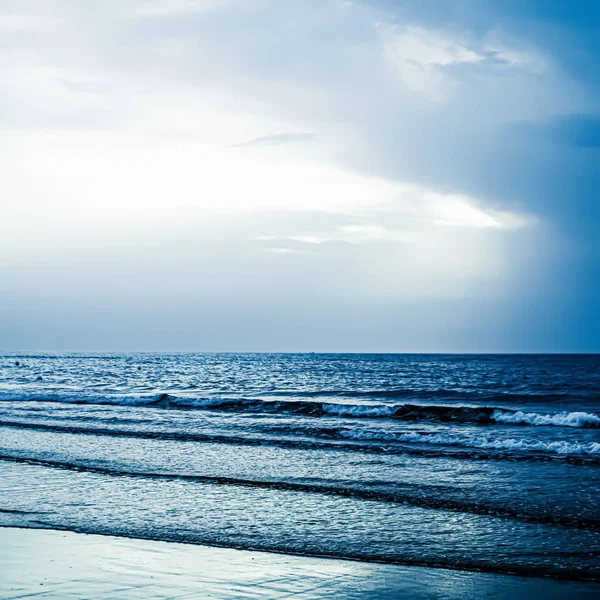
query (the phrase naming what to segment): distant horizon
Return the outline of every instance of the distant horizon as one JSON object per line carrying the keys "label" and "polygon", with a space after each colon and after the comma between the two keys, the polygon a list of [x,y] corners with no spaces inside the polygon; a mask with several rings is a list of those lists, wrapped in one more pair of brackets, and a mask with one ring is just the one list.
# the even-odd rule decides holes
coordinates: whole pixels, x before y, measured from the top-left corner
{"label": "distant horizon", "polygon": [[147,354],[255,354],[278,355],[393,355],[452,356],[569,356],[573,355],[588,356],[598,356],[600,352],[594,351],[478,351],[345,351],[327,351],[323,350],[315,351],[300,350],[296,351],[290,350],[282,351],[250,350],[148,350],[27,350],[0,350],[0,355],[44,354]]}

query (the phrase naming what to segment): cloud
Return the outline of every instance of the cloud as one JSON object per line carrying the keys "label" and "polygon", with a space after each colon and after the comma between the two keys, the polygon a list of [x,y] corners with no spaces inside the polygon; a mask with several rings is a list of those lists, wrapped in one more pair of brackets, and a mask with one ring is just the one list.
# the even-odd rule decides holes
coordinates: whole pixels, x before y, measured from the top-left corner
{"label": "cloud", "polygon": [[288,239],[306,244],[323,244],[333,242],[340,242],[350,244],[363,244],[372,242],[385,241],[401,242],[406,243],[415,241],[420,234],[415,231],[387,229],[381,225],[371,224],[356,224],[341,226],[332,231],[316,233],[309,235],[291,235]]}
{"label": "cloud", "polygon": [[19,32],[24,32],[35,28],[38,24],[38,20],[30,16],[16,13],[4,12],[0,12],[0,30]]}
{"label": "cloud", "polygon": [[361,225],[347,225],[339,227],[334,231],[309,235],[297,235],[289,236],[289,239],[307,244],[321,244],[329,242],[344,242],[354,244],[360,244],[366,242],[384,239],[388,235],[388,231],[381,225],[369,224]]}
{"label": "cloud", "polygon": [[127,7],[132,17],[160,17],[191,14],[220,9],[232,3],[233,0],[132,0]]}
{"label": "cloud", "polygon": [[294,248],[282,247],[276,247],[274,248],[268,248],[267,251],[274,254],[288,255],[297,254],[303,254],[303,252],[299,250]]}
{"label": "cloud", "polygon": [[[411,228],[392,228],[372,223],[344,225],[331,231],[289,236],[289,239],[306,244],[322,244],[332,242],[342,242],[352,244],[360,244],[379,241],[413,242],[430,227],[445,227],[508,230],[529,226],[537,222],[533,217],[506,211],[485,210],[477,206],[472,199],[453,195],[446,195],[421,189],[411,191],[419,194],[416,207],[414,201],[404,205],[398,204],[385,209],[388,220],[400,222]],[[276,239],[265,236],[260,239]]]}
{"label": "cloud", "polygon": [[[299,244],[317,246],[332,244],[366,245],[379,243],[396,244],[426,244],[431,240],[440,236],[461,236],[461,230],[495,230],[499,233],[531,226],[539,221],[534,217],[516,212],[483,209],[472,198],[451,194],[445,194],[413,185],[397,186],[393,202],[385,205],[365,206],[358,217],[358,213],[350,214],[342,210],[337,215],[338,221],[352,219],[352,223],[338,225],[328,230],[316,230],[307,226],[303,232],[286,235],[261,235],[254,237],[256,241],[279,243],[283,240],[295,242]],[[372,220],[384,216],[387,225]]]}
{"label": "cloud", "polygon": [[433,223],[446,226],[463,227],[471,227],[487,229],[516,229],[530,225],[536,221],[533,217],[509,211],[487,210],[480,207],[471,199],[460,195],[450,194],[446,195],[428,192],[426,196],[430,203],[429,216]]}
{"label": "cloud", "polygon": [[58,78],[58,81],[66,88],[70,91],[77,94],[97,94],[102,95],[107,94],[106,85],[102,83],[88,80],[78,80],[73,78],[69,79],[65,78]]}
{"label": "cloud", "polygon": [[394,25],[391,36],[388,38],[386,50],[390,53],[390,57],[401,63],[409,63],[423,67],[436,66],[447,66],[460,63],[477,63],[485,60],[485,56],[481,53],[471,49],[464,43],[445,36],[435,31],[417,27],[406,26],[400,28]]}
{"label": "cloud", "polygon": [[495,69],[503,67],[523,67],[534,62],[533,55],[504,45],[491,43],[484,40],[470,41],[449,33],[421,27],[379,24],[383,48],[382,51],[384,60],[394,67],[400,78],[411,90],[429,95],[440,93],[442,87],[460,82],[460,76],[455,67],[467,66],[473,69]]}
{"label": "cloud", "polygon": [[[448,297],[456,298],[457,314],[489,291],[539,306],[563,292],[562,278],[570,278],[583,290],[590,279],[590,261],[556,263],[557,247],[567,256],[597,255],[597,177],[596,90],[579,68],[579,43],[561,28],[510,19],[505,4],[472,1],[423,3],[398,0],[387,4],[317,0],[299,2],[158,0],[85,3],[75,0],[15,3],[0,0],[3,51],[0,57],[0,155],[2,162],[0,244],[14,269],[15,307],[46,294],[64,298],[69,278],[49,277],[72,266],[98,276],[87,281],[90,297],[109,289],[113,271],[152,272],[145,294],[169,313],[177,312],[166,294],[150,293],[162,282],[162,289],[181,289],[193,314],[208,314],[225,299],[256,296],[267,314],[286,303],[263,297],[267,287],[282,298],[295,297],[319,282],[330,291],[306,308],[313,317],[351,297],[348,310],[367,315],[366,305],[402,326],[399,307],[407,298],[430,301],[437,312]],[[24,279],[40,284],[39,294],[17,295]],[[135,277],[122,277],[123,288],[136,298]],[[272,254],[297,254],[293,261],[269,259]],[[160,278],[154,278],[155,265],[163,265]],[[232,311],[244,318],[242,302]],[[502,20],[486,12],[502,11]]]}
{"label": "cloud", "polygon": [[[483,200],[460,194],[442,192],[423,185],[364,175],[330,164],[287,152],[285,148],[275,147],[265,155],[261,152],[241,153],[230,147],[219,147],[209,142],[187,142],[162,140],[160,147],[148,146],[144,134],[118,135],[112,130],[89,137],[87,131],[63,133],[58,140],[52,133],[27,135],[3,155],[4,165],[14,165],[11,179],[23,182],[30,178],[55,182],[45,194],[46,209],[49,215],[69,214],[81,219],[139,219],[164,221],[213,215],[234,216],[272,211],[315,214],[318,222],[330,214],[354,219],[355,223],[345,224],[334,236],[348,240],[376,239],[381,233],[380,224],[384,219],[397,221],[396,230],[421,223],[449,226],[504,230],[516,228],[529,222],[528,218],[515,211],[487,209]],[[26,206],[28,198],[22,197],[19,206]]]}
{"label": "cloud", "polygon": [[270,134],[254,138],[245,142],[233,145],[235,147],[252,147],[273,146],[304,142],[313,140],[315,136],[311,133],[282,133],[278,134]]}

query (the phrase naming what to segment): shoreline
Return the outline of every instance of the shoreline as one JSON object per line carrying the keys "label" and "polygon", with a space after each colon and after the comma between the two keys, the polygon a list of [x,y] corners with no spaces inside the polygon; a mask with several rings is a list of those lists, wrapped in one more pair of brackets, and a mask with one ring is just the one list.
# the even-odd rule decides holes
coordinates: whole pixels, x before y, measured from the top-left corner
{"label": "shoreline", "polygon": [[233,598],[346,598],[350,599],[433,598],[536,598],[547,600],[570,597],[595,598],[600,596],[600,583],[592,582],[420,566],[415,566],[249,550],[97,534],[80,533],[57,529],[2,526],[0,530],[0,598],[42,595],[46,598],[191,598],[196,597]]}
{"label": "shoreline", "polygon": [[18,523],[8,523],[6,517],[13,515],[27,516],[29,514],[42,514],[0,509],[0,540],[2,529],[16,529],[28,531],[53,531],[63,533],[72,533],[78,535],[129,540],[162,544],[177,544],[189,547],[199,547],[220,550],[257,553],[302,559],[327,560],[338,561],[370,565],[378,565],[393,568],[420,569],[496,576],[517,578],[547,580],[578,583],[587,583],[596,585],[600,596],[600,580],[586,577],[571,577],[558,573],[542,573],[529,569],[524,568],[520,570],[486,568],[479,565],[451,565],[443,563],[434,563],[422,561],[396,560],[374,556],[370,557],[321,553],[306,553],[266,547],[248,547],[234,544],[218,543],[207,541],[196,541],[174,537],[170,539],[163,537],[130,535],[113,531],[103,532],[98,530],[88,531],[82,528],[62,528],[58,525],[44,523],[40,521],[33,521],[33,525],[29,526]]}

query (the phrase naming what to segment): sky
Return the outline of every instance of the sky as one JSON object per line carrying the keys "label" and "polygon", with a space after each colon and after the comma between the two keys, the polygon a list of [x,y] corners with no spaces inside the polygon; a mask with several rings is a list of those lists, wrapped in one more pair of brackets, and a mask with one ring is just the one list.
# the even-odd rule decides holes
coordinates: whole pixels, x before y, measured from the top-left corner
{"label": "sky", "polygon": [[0,350],[58,351],[595,352],[600,352],[600,6],[596,1],[479,0],[0,0]]}

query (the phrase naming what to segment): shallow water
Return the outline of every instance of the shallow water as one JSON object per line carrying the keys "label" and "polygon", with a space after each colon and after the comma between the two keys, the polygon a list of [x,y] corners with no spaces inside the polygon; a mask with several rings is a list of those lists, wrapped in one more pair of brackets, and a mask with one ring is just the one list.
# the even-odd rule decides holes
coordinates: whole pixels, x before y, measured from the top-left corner
{"label": "shallow water", "polygon": [[265,355],[243,354],[7,355],[0,356],[0,522],[30,526],[44,525],[81,531],[388,562],[580,578],[600,578],[600,356]]}
{"label": "shallow water", "polygon": [[476,600],[493,598],[497,600],[561,600],[565,598],[598,599],[600,584],[428,568],[289,556],[284,554],[241,551],[203,546],[80,534],[68,532],[0,528],[0,598],[37,598],[67,600],[86,598],[180,600],[193,598],[278,600],[292,597],[296,600],[392,600]]}

